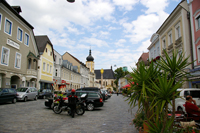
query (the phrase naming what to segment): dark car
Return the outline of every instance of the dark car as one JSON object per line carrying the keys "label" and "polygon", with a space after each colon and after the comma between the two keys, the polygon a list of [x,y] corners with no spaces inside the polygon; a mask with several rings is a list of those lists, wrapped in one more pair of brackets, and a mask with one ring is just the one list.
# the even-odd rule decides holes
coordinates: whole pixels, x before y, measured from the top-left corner
{"label": "dark car", "polygon": [[97,87],[83,87],[85,88],[80,88],[75,91],[95,91],[101,93],[100,89],[101,91],[101,89]]}
{"label": "dark car", "polygon": [[39,93],[38,98],[43,98],[44,99],[48,98],[52,98],[53,96],[52,90],[50,89],[41,89],[43,90],[39,90]]}
{"label": "dark car", "polygon": [[17,93],[15,89],[13,88],[0,88],[0,103],[4,103],[9,102],[16,103],[17,99]]}
{"label": "dark car", "polygon": [[86,101],[87,109],[90,111],[94,110],[94,108],[98,107],[102,107],[104,104],[102,95],[98,92],[92,91],[76,91],[76,95],[77,95],[79,99],[82,94],[87,94],[88,95]]}
{"label": "dark car", "polygon": [[101,90],[101,93],[104,101],[108,99],[108,96],[106,91],[105,90]]}

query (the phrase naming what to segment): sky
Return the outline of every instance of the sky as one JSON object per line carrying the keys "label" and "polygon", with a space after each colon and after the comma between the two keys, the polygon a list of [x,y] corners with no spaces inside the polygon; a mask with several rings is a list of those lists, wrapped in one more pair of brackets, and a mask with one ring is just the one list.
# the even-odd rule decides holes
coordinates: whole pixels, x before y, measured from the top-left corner
{"label": "sky", "polygon": [[5,0],[12,6],[20,6],[22,11],[20,14],[24,19],[34,27],[34,35],[47,35],[52,43],[55,50],[62,55],[66,52],[69,53],[85,64],[90,49],[94,58],[95,70],[103,68],[104,69],[108,69],[112,68],[114,70],[120,67],[128,66],[128,71],[132,71],[132,68],[136,68],[136,63],[143,52],[148,52],[148,47],[151,43],[150,38],[158,29],[179,3],[182,0],[77,0],[73,3],[70,3],[65,0]]}

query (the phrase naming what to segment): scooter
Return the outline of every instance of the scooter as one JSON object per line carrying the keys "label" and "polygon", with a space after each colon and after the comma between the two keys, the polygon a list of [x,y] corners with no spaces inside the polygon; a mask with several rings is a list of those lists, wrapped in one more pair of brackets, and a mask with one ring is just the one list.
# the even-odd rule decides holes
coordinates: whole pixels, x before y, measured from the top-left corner
{"label": "scooter", "polygon": [[[71,108],[69,106],[68,100],[67,96],[66,98],[64,98],[60,96],[54,101],[59,103],[57,104],[59,105],[55,105],[53,108],[54,113],[59,114],[63,111],[67,111],[70,116],[71,114]],[[83,94],[79,100],[76,104],[76,108],[75,113],[78,115],[83,115],[85,113],[85,109],[86,105],[85,100],[87,98],[87,94]]]}

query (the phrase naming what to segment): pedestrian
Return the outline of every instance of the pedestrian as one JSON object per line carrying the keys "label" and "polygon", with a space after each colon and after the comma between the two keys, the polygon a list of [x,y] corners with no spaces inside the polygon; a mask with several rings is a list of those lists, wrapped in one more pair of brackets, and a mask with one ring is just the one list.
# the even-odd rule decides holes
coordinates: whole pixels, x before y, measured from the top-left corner
{"label": "pedestrian", "polygon": [[191,115],[189,114],[194,114],[200,116],[200,108],[196,105],[196,101],[191,97],[193,96],[188,95],[187,97],[186,95],[185,109],[187,113],[187,114]]}
{"label": "pedestrian", "polygon": [[117,95],[118,97],[118,93],[117,91]]}
{"label": "pedestrian", "polygon": [[68,99],[69,105],[71,109],[71,115],[73,119],[74,117],[76,107],[76,103],[78,100],[78,98],[75,93],[76,92],[75,89],[72,89],[71,91],[71,95],[69,95]]}

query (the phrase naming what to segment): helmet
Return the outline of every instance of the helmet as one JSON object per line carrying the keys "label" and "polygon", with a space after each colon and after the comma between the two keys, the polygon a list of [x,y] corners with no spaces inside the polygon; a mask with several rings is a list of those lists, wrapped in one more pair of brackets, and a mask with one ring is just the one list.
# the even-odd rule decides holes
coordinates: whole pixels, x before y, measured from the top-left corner
{"label": "helmet", "polygon": [[72,88],[71,93],[75,93],[75,89],[73,89]]}

